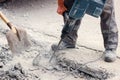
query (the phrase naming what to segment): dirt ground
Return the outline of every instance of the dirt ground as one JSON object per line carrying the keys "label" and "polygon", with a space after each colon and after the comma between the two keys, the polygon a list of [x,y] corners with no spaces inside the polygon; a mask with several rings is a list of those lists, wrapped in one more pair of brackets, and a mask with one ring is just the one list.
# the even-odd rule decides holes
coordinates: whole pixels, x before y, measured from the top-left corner
{"label": "dirt ground", "polygon": [[[29,50],[23,51],[22,54],[18,55],[13,55],[9,49],[5,35],[5,34],[8,29],[9,28],[5,25],[1,19],[0,22],[0,66],[3,65],[3,66],[0,70],[0,80],[97,80],[92,78],[87,78],[83,76],[79,77],[71,74],[67,71],[63,71],[55,69],[48,63],[49,58],[49,54],[52,53],[50,46],[54,43],[58,43],[59,39],[60,41],[60,36],[63,23],[62,17],[57,14],[56,15],[57,1],[55,0],[51,0],[53,1],[47,0],[13,0],[13,2],[8,2],[1,5],[0,6],[0,11],[2,11],[9,19],[12,23],[25,29],[27,32],[29,36],[32,46]],[[78,38],[77,45],[78,47],[83,46],[87,47],[86,51],[84,52],[89,52],[89,49],[94,49],[100,51],[104,51],[103,42],[101,33],[100,28],[100,21],[98,18],[94,18],[90,16],[86,15],[85,15],[78,33],[79,37]],[[118,7],[120,2],[119,0],[115,0],[116,20],[118,27],[119,31],[120,29],[120,15],[119,17],[120,11],[120,7]],[[34,60],[37,56],[39,64],[37,67],[35,63],[33,67],[33,64]],[[119,59],[117,59],[117,64],[114,66],[112,66],[112,63],[108,65],[113,67],[115,70],[118,65],[119,67]],[[120,78],[118,74],[117,77],[110,79],[106,79],[109,80],[119,80]],[[117,51],[118,58],[120,55],[120,46],[119,44]],[[19,73],[17,74],[13,74],[11,77],[10,73]],[[76,53],[73,49],[72,53]],[[92,60],[92,55],[89,54]],[[18,68],[16,70],[16,66],[17,64]],[[87,55],[81,55],[84,57]],[[86,59],[87,62],[90,59]],[[107,65],[106,62],[105,65]]]}

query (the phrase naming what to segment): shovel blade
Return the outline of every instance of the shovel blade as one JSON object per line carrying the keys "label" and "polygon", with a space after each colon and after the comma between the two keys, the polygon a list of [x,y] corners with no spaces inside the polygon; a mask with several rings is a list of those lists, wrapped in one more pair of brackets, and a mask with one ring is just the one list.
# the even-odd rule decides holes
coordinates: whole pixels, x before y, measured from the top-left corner
{"label": "shovel blade", "polygon": [[[31,44],[30,44],[30,41],[28,40],[28,37],[26,31],[22,29],[19,28],[16,28],[18,33],[18,35],[14,33],[14,34],[12,30],[10,30],[6,33],[6,38],[7,38],[8,44],[9,45],[10,49],[12,51],[12,53],[21,53],[22,51],[27,49],[30,48]],[[18,36],[19,35],[19,36]]]}

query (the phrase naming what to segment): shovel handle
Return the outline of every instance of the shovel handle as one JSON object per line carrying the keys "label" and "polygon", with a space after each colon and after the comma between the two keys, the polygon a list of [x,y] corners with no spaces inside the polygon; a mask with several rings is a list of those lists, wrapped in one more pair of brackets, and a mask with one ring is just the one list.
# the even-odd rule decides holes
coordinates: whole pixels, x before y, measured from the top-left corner
{"label": "shovel handle", "polygon": [[8,26],[14,33],[17,33],[16,28],[12,26],[12,24],[10,22],[5,16],[2,12],[0,12],[0,16],[1,18]]}
{"label": "shovel handle", "polygon": [[0,12],[0,16],[1,18],[6,24],[10,22],[5,16],[2,12]]}

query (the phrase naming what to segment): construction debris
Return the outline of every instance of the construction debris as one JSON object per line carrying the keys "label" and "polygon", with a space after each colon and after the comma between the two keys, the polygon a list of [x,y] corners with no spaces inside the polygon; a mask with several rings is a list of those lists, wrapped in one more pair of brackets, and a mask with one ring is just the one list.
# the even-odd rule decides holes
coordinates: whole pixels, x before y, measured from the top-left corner
{"label": "construction debris", "polygon": [[22,64],[17,63],[19,64],[17,64],[13,67],[7,71],[0,71],[0,80],[25,80],[27,78],[27,74],[26,73],[23,69],[21,65]]}

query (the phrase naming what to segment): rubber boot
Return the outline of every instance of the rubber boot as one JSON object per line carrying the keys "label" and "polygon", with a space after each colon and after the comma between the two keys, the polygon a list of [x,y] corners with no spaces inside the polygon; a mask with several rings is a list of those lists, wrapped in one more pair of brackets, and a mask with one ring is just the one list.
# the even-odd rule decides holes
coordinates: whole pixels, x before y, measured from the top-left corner
{"label": "rubber boot", "polygon": [[115,50],[106,50],[104,53],[104,60],[107,62],[114,62],[116,59],[116,54]]}
{"label": "rubber boot", "polygon": [[75,48],[75,45],[73,45],[66,43],[62,41],[58,47],[58,44],[53,44],[51,47],[53,51],[58,50],[62,50],[70,48]]}

